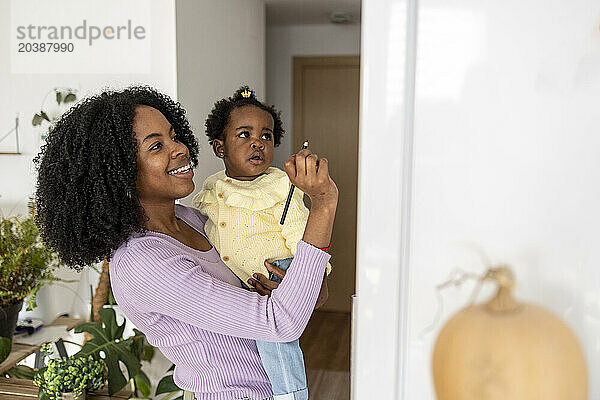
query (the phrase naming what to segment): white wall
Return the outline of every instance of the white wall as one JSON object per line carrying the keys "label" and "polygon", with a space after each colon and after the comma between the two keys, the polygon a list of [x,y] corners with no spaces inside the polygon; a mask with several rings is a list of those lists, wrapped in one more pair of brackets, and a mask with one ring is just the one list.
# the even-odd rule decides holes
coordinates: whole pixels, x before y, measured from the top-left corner
{"label": "white wall", "polygon": [[255,89],[259,97],[265,97],[265,8],[263,0],[205,0],[198,2],[178,0],[176,4],[177,14],[177,50],[178,98],[187,111],[187,115],[200,144],[199,164],[195,171],[194,181],[197,190],[181,202],[189,205],[194,193],[200,190],[205,177],[224,168],[222,161],[213,154],[206,137],[204,124],[207,116],[216,101],[229,96],[242,85],[247,84]]}
{"label": "white wall", "polygon": [[[188,117],[198,137],[202,149],[195,179],[197,191],[206,176],[222,168],[221,162],[213,155],[206,142],[204,132],[204,121],[214,102],[222,97],[231,95],[239,86],[246,83],[256,88],[259,93],[265,93],[265,49],[265,14],[263,0],[180,2],[156,0],[151,3],[150,12],[151,20],[149,25],[152,44],[150,74],[10,74],[10,57],[0,60],[0,87],[6,94],[0,101],[1,134],[8,129],[17,111],[21,117],[21,143],[22,155],[0,155],[0,208],[6,214],[25,213],[27,200],[34,190],[35,174],[32,160],[40,149],[39,130],[30,125],[31,117],[38,111],[44,95],[54,87],[70,87],[78,89],[80,98],[89,93],[97,93],[103,86],[116,88],[138,83],[149,84],[179,100],[186,109]],[[85,316],[90,284],[95,287],[97,277],[95,273],[76,274],[65,269],[58,274],[65,279],[81,279],[80,284],[67,284],[82,298],[74,302],[75,294],[69,291],[70,296],[57,296],[64,286],[46,287],[40,291],[40,308],[28,315],[51,320],[57,314],[65,312],[79,313]],[[1,2],[0,10],[0,53],[9,54],[10,7],[8,2]],[[73,11],[67,7],[56,11],[67,13]],[[114,12],[119,15],[121,7],[115,7]],[[78,19],[87,16],[69,15]]]}
{"label": "white wall", "polygon": [[[481,274],[485,268],[474,248],[482,248],[493,263],[506,262],[514,269],[517,280],[516,296],[523,301],[541,304],[564,319],[579,337],[588,362],[591,399],[600,398],[600,352],[597,339],[600,335],[600,255],[597,244],[600,219],[600,168],[598,127],[600,123],[600,32],[598,28],[599,2],[592,0],[566,2],[528,1],[485,2],[429,0],[366,1],[363,6],[363,61],[358,266],[358,333],[356,398],[435,399],[430,372],[433,343],[443,323],[469,300],[473,284],[443,292],[443,318],[427,333],[438,309],[434,286],[446,280],[455,267]],[[481,301],[492,292],[489,286]]]}
{"label": "white wall", "polygon": [[[174,97],[177,96],[175,46],[175,8],[174,1],[153,0],[150,4],[150,23],[147,28],[152,40],[152,48],[148,62],[151,66],[151,74],[99,74],[95,73],[65,74],[11,74],[10,57],[0,57],[0,89],[3,94],[0,98],[0,137],[12,126],[16,113],[20,115],[20,128],[21,155],[0,155],[0,210],[6,215],[25,213],[28,198],[33,194],[36,176],[32,160],[39,151],[40,141],[40,130],[30,125],[33,114],[39,111],[45,94],[56,87],[67,87],[77,89],[79,98],[91,93],[96,93],[105,87],[117,88],[139,83],[149,84]],[[49,320],[56,314],[70,311],[75,295],[72,291],[65,291],[63,287],[55,286],[49,290],[44,288],[40,294],[40,307],[37,311],[38,315],[45,314]],[[4,0],[0,5],[0,54],[10,55],[11,22],[10,2]],[[76,14],[67,0],[55,5],[56,12],[66,19],[75,19],[90,18],[89,14]],[[102,2],[102,7],[118,21],[124,17],[118,2]],[[89,287],[78,288],[78,284],[66,284],[72,290],[80,290],[79,296],[89,297]],[[59,272],[59,276],[68,279],[78,279],[81,275],[65,270]],[[46,104],[52,108],[53,93]]]}
{"label": "white wall", "polygon": [[[4,94],[0,99],[0,136],[11,128],[16,114],[20,115],[20,138],[22,155],[0,155],[0,209],[8,214],[11,210],[15,213],[26,211],[27,198],[33,193],[35,176],[31,161],[38,151],[40,145],[39,130],[31,125],[31,120],[35,112],[39,111],[45,94],[56,87],[68,87],[77,89],[79,98],[91,93],[96,93],[105,87],[122,87],[137,83],[149,84],[176,98],[175,21],[174,0],[165,1],[153,0],[150,4],[150,23],[147,29],[152,41],[152,49],[150,57],[147,61],[151,66],[151,74],[99,74],[95,73],[67,74],[21,74],[11,73],[10,56],[0,58],[0,88]],[[11,55],[10,38],[15,33],[11,31],[11,22],[10,1],[0,2],[0,54]],[[73,18],[77,19],[90,18],[90,14],[72,15],[73,8],[69,7],[69,1],[64,1],[55,7],[56,13],[60,13],[64,19]],[[102,7],[111,9],[115,20],[120,20],[124,17],[117,2],[105,2]],[[52,94],[46,104],[51,107],[55,105]]]}
{"label": "white wall", "polygon": [[269,104],[274,104],[277,109],[281,111],[283,124],[286,133],[280,145],[275,151],[274,165],[281,167],[290,154],[296,151],[291,148],[292,126],[292,112],[293,64],[292,57],[297,56],[323,56],[346,55],[358,55],[360,51],[360,25],[337,25],[329,24],[324,25],[271,26],[267,28],[267,88],[266,99]]}

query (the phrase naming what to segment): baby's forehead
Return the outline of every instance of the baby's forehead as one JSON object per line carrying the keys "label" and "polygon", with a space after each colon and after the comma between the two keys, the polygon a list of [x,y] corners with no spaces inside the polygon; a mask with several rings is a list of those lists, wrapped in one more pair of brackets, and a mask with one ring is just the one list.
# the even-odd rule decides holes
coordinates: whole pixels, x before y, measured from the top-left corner
{"label": "baby's forehead", "polygon": [[237,125],[245,121],[260,125],[267,126],[273,128],[274,122],[272,115],[267,111],[257,106],[253,105],[243,105],[245,106],[238,107],[232,110],[230,114],[229,122]]}

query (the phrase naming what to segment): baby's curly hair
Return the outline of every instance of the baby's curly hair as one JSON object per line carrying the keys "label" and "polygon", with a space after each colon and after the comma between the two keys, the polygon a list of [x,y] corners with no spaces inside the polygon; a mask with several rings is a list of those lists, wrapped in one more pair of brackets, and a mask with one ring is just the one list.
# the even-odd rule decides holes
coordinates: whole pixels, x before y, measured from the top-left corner
{"label": "baby's curly hair", "polygon": [[115,250],[134,232],[142,232],[146,217],[137,195],[137,144],[133,128],[136,107],[140,105],[150,106],[160,111],[172,125],[179,141],[188,146],[192,168],[198,164],[198,145],[186,118],[184,109],[170,98],[147,86],[135,86],[119,91],[107,91],[85,99],[69,109],[51,129],[44,146],[34,160],[38,170],[37,189],[35,194],[36,208],[36,221],[46,246],[57,252],[62,262],[79,271],[86,265],[100,261],[105,257],[110,258]]}
{"label": "baby's curly hair", "polygon": [[[274,139],[274,146],[276,147],[281,143],[281,139],[285,133],[279,112],[272,106],[267,106],[256,98],[255,92],[251,90],[248,86],[241,86],[231,97],[222,99],[216,102],[205,123],[206,129],[206,134],[209,139],[209,143],[212,145],[215,139],[224,140],[224,132],[229,120],[231,112],[237,108],[245,106],[252,105],[266,111],[272,116],[274,123],[274,129],[273,133]],[[241,93],[250,93],[249,97],[244,97]]]}

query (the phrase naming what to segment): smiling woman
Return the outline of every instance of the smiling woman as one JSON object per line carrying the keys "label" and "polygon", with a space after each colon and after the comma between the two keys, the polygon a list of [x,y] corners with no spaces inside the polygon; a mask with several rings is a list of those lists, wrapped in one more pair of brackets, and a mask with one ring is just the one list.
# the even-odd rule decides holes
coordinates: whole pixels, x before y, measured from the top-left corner
{"label": "smiling woman", "polygon": [[[164,136],[160,139],[154,138],[153,145],[160,141],[162,146],[169,135],[175,134],[192,167],[197,165],[198,146],[182,108],[168,97],[148,87],[133,87],[120,92],[107,92],[85,99],[66,112],[51,131],[41,152],[35,159],[39,170],[36,198],[38,224],[45,242],[56,251],[64,262],[77,269],[108,257],[132,232],[141,230],[146,217],[139,199],[137,186],[138,168],[138,138],[132,134],[134,119],[138,114],[138,129],[154,127],[143,116],[159,114],[163,119],[156,123],[157,130],[149,132]],[[183,166],[171,162],[171,168]],[[167,164],[162,177],[173,179],[166,175]],[[148,150],[148,140],[141,149]],[[187,183],[185,190],[194,188]],[[171,126],[174,132],[167,133]],[[148,154],[142,150],[141,155]]]}
{"label": "smiling woman", "polygon": [[305,327],[319,297],[329,255],[320,249],[329,243],[338,199],[337,187],[329,176],[327,162],[304,150],[286,162],[286,172],[291,182],[311,198],[312,205],[302,240],[298,242],[296,254],[287,272],[271,267],[284,280],[267,295],[243,289],[240,279],[234,275],[208,240],[204,231],[205,218],[195,209],[175,204],[175,200],[190,194],[194,189],[192,168],[197,164],[197,144],[181,107],[166,96],[146,87],[135,87],[119,92],[108,92],[86,99],[67,112],[50,132],[47,142],[37,160],[39,167],[37,220],[44,239],[74,269],[108,256],[111,285],[117,303],[136,327],[146,334],[147,340],[175,364],[173,379],[180,388],[194,392],[199,400],[272,399],[273,390],[260,358],[256,341],[287,342],[298,339]]}

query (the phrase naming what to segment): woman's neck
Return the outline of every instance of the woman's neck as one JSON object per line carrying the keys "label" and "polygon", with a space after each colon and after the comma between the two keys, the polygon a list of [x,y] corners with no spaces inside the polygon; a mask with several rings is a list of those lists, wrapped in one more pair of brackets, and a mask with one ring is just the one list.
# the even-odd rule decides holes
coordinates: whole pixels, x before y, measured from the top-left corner
{"label": "woman's neck", "polygon": [[179,232],[181,231],[178,220],[175,214],[175,202],[163,203],[145,202],[141,201],[141,204],[144,210],[144,214],[148,218],[143,227],[148,230],[168,234]]}

